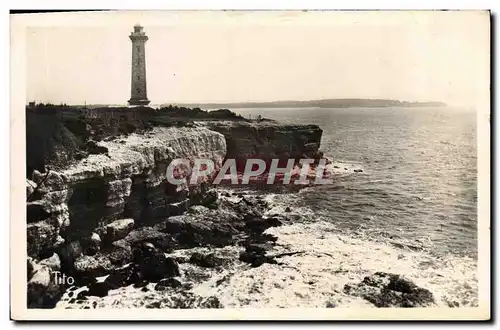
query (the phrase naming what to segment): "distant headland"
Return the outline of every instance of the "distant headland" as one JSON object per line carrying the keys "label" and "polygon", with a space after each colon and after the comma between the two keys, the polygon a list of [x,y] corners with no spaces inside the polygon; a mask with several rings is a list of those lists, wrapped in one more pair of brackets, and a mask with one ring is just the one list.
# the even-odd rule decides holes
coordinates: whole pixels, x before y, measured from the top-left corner
{"label": "distant headland", "polygon": [[361,107],[373,108],[384,107],[411,107],[434,106],[446,106],[446,103],[434,101],[420,101],[416,102],[385,99],[329,99],[300,101],[289,101],[255,102],[212,103],[176,103],[173,105],[195,108],[241,108],[294,108],[307,107],[330,108],[338,108]]}

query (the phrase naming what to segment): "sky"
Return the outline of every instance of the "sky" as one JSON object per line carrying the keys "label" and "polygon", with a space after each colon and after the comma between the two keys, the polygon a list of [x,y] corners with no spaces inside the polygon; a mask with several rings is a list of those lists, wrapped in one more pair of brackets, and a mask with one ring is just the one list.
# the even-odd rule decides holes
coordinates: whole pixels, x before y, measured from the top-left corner
{"label": "sky", "polygon": [[26,30],[26,101],[78,104],[125,104],[130,97],[131,63],[131,42],[128,37],[135,24],[141,24],[149,38],[146,49],[147,91],[152,104],[296,100],[336,98],[377,98],[413,101],[442,101],[449,104],[476,105],[489,87],[489,15],[484,12],[299,12],[151,12],[49,14],[32,16]]}

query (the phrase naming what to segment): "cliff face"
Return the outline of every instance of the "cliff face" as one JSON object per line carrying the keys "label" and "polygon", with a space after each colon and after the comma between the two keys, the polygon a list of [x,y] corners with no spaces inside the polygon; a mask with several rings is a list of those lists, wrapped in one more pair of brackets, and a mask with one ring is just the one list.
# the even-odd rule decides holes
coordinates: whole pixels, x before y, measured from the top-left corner
{"label": "cliff face", "polygon": [[[190,184],[191,168],[181,168],[181,173],[189,183],[181,185],[170,184],[167,179],[167,168],[174,159],[186,159],[192,163],[196,159],[211,159],[215,166],[214,175],[227,157],[243,160],[248,158],[281,159],[308,157],[320,158],[322,154],[318,151],[322,130],[313,125],[295,126],[264,122],[260,123],[228,122],[199,122],[189,127],[157,127],[143,133],[85,142],[89,155],[75,163],[64,165],[56,171],[50,170],[43,172],[34,170],[31,180],[26,180],[27,204],[28,299],[28,307],[53,307],[64,291],[64,285],[53,285],[51,269],[59,269],[85,283],[91,278],[111,273],[135,260],[134,265],[140,268],[139,273],[132,273],[158,280],[169,274],[176,275],[177,263],[166,258],[164,252],[153,252],[177,247],[210,244],[226,245],[230,243],[241,228],[267,228],[257,212],[240,203],[234,204],[235,210],[229,219],[224,210],[212,215],[203,212],[193,217],[195,207],[190,209],[190,205],[200,205],[218,210],[219,194],[210,186],[211,176]],[[142,264],[142,253],[150,254],[155,262]],[[242,199],[254,208],[266,202],[253,202]],[[62,143],[54,143],[55,151]]]}
{"label": "cliff face", "polygon": [[155,128],[146,134],[133,134],[125,138],[111,141],[101,141],[98,145],[108,153],[93,155],[59,172],[51,171],[44,173],[33,171],[33,182],[27,183],[27,190],[32,193],[31,200],[27,205],[28,219],[28,255],[35,258],[43,257],[44,253],[64,240],[71,241],[91,236],[92,232],[119,218],[129,217],[135,219],[137,224],[146,223],[155,219],[178,213],[182,207],[186,208],[190,201],[203,202],[202,185],[186,186],[173,186],[166,181],[166,170],[172,159],[183,158],[187,159],[202,158],[210,159],[219,167],[226,154],[226,143],[222,134],[203,128]]}
{"label": "cliff face", "polygon": [[274,158],[285,159],[316,158],[321,158],[322,154],[318,151],[322,135],[322,129],[315,125],[285,125],[270,121],[265,121],[257,123],[253,122],[226,122],[211,122],[207,123],[209,128],[224,135],[227,145],[227,157],[238,159],[242,161],[249,158],[258,158],[268,161]]}

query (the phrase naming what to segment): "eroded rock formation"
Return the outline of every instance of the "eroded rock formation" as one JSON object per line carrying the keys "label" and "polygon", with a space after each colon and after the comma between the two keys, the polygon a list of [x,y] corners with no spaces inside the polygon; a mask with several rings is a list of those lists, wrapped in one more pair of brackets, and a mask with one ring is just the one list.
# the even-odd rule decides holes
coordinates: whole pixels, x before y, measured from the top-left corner
{"label": "eroded rock formation", "polygon": [[[58,256],[61,272],[70,274],[80,281],[87,283],[97,276],[113,273],[136,259],[137,251],[147,251],[149,243],[152,250],[149,264],[137,263],[127,276],[161,279],[161,274],[151,273],[152,267],[172,276],[176,274],[175,262],[161,257],[162,253],[173,249],[205,245],[222,246],[234,243],[235,235],[244,231],[254,235],[275,224],[267,225],[261,214],[264,201],[252,202],[243,199],[238,203],[226,205],[230,211],[214,211],[218,206],[218,194],[210,185],[208,177],[193,184],[173,185],[167,181],[167,166],[175,159],[193,160],[199,158],[213,160],[216,172],[226,157],[244,158],[262,155],[264,159],[309,156],[317,156],[322,131],[316,126],[281,126],[277,124],[239,124],[210,122],[189,127],[156,127],[149,131],[91,143],[106,153],[93,153],[75,163],[71,163],[59,170],[34,171],[31,180],[27,180],[27,222],[29,266],[41,269],[28,288],[29,306],[46,305],[46,298],[35,298],[49,291],[48,305],[52,305],[61,288],[52,288],[46,279],[51,268],[36,261]],[[99,294],[105,291],[100,283],[92,288]],[[214,260],[203,257],[198,262],[208,265]],[[191,174],[188,169],[183,175],[189,180]],[[127,283],[141,280],[128,278]]]}
{"label": "eroded rock formation", "polygon": [[214,121],[207,124],[210,129],[222,133],[226,139],[227,147],[227,157],[245,161],[247,158],[256,158],[265,160],[267,162],[275,158],[285,160],[292,159],[309,158],[318,159],[324,156],[319,150],[322,133],[322,129],[316,125],[286,125],[271,121],[255,122],[231,121]]}

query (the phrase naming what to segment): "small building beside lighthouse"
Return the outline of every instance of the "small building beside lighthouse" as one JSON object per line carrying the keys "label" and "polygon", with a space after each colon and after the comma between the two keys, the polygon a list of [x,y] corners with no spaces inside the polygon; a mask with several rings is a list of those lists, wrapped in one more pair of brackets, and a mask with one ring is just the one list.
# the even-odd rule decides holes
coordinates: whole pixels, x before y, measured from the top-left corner
{"label": "small building beside lighthouse", "polygon": [[147,97],[146,70],[145,44],[148,38],[143,30],[143,27],[139,25],[135,25],[134,30],[129,37],[132,43],[132,55],[131,78],[131,96],[128,102],[130,106],[141,106],[148,105],[150,102]]}

